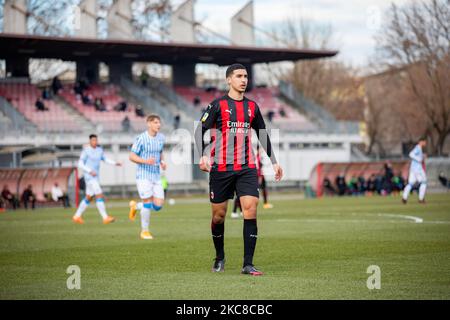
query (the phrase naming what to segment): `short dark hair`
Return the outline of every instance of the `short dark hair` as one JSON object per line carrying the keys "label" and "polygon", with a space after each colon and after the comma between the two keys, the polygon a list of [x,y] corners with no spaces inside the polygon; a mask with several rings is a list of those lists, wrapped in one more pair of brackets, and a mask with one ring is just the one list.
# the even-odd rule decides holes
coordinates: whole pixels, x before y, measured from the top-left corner
{"label": "short dark hair", "polygon": [[97,138],[97,135],[95,134],[90,134],[89,136],[89,140],[93,138]]}
{"label": "short dark hair", "polygon": [[428,136],[424,135],[418,138],[420,139],[418,140],[419,142],[422,141],[427,141],[427,137]]}
{"label": "short dark hair", "polygon": [[226,70],[226,78],[227,78],[232,75],[232,74],[235,70],[239,70],[242,69],[246,70],[246,67],[244,65],[237,63],[230,65]]}

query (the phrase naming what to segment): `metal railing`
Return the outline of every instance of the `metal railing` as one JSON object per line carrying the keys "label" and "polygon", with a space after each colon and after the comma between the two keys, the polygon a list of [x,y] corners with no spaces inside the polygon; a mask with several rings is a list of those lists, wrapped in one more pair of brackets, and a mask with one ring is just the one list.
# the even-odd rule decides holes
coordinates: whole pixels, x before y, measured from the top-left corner
{"label": "metal railing", "polygon": [[191,104],[186,101],[175,92],[174,89],[167,85],[163,82],[156,78],[150,77],[148,80],[149,86],[151,89],[157,91],[177,107],[177,108],[186,112],[193,116],[193,118],[197,119],[201,116],[201,112]]}
{"label": "metal railing", "polygon": [[329,112],[322,107],[310,100],[304,97],[292,84],[282,81],[279,82],[279,92],[292,104],[299,109],[303,110],[309,118],[316,122],[320,126],[322,131],[333,133],[342,133],[355,134],[359,133],[359,123],[352,121],[339,121]]}
{"label": "metal railing", "polygon": [[129,94],[142,103],[145,108],[157,114],[161,117],[164,122],[169,123],[173,123],[173,117],[172,113],[163,106],[162,106],[160,102],[149,95],[146,89],[141,87],[137,85],[130,79],[123,77],[121,79],[121,85]]}
{"label": "metal railing", "polygon": [[0,134],[4,135],[11,131],[19,131],[28,133],[32,133],[37,131],[37,127],[30,122],[3,97],[0,97],[0,110],[5,116],[11,120],[11,124],[7,125],[2,125],[0,132]]}

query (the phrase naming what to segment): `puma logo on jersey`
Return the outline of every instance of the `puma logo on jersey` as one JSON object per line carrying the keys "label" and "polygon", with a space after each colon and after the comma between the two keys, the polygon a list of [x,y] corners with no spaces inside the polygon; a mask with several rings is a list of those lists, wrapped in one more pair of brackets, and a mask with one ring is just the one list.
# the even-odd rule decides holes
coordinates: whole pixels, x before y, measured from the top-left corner
{"label": "puma logo on jersey", "polygon": [[224,111],[230,113],[230,116],[232,114],[232,110],[227,109]]}

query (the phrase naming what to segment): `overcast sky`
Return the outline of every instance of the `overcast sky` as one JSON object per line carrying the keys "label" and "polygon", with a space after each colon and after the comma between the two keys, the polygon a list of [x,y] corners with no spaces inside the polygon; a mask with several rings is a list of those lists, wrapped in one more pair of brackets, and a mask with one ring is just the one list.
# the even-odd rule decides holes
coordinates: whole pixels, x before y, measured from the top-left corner
{"label": "overcast sky", "polygon": [[[374,52],[375,43],[373,37],[381,20],[383,12],[393,3],[402,4],[411,0],[289,0],[254,0],[255,26],[269,31],[272,25],[282,22],[287,17],[297,17],[301,16],[320,24],[330,24],[334,30],[335,36],[334,48],[339,50],[339,59],[360,67],[365,65],[369,56]],[[196,19],[202,21],[209,28],[228,36],[230,32],[230,18],[246,4],[248,0],[196,0],[195,11]],[[184,0],[173,0],[174,5],[180,4]],[[257,36],[265,36],[257,32]]]}

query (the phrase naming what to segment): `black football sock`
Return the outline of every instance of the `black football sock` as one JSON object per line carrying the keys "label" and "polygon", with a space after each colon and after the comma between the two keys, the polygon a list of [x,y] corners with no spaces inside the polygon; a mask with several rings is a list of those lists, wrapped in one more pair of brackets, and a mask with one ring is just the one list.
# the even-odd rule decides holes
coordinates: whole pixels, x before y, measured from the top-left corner
{"label": "black football sock", "polygon": [[263,192],[263,198],[264,204],[267,204],[268,202],[267,191],[264,187]]}
{"label": "black football sock", "polygon": [[212,236],[216,252],[216,259],[221,260],[225,259],[224,258],[224,223],[220,224],[216,224],[212,222],[211,223],[211,228]]}
{"label": "black football sock", "polygon": [[244,243],[244,260],[243,267],[249,265],[253,265],[253,258],[256,245],[257,237],[257,219],[244,219],[243,233]]}

